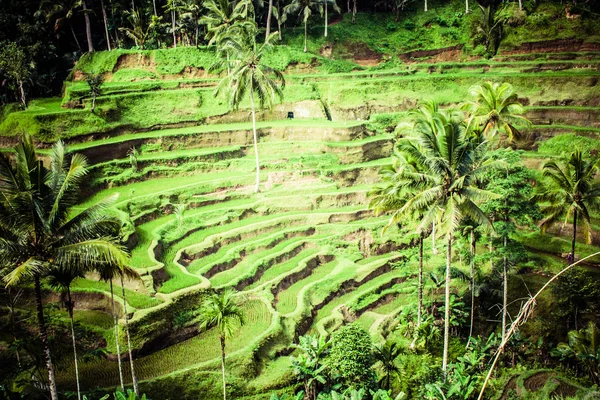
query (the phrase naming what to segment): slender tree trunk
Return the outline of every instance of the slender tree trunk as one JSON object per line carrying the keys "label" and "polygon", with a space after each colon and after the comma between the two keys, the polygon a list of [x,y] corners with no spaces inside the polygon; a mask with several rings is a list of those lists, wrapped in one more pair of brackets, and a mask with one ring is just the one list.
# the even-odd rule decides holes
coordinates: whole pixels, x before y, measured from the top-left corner
{"label": "slender tree trunk", "polygon": [[153,11],[155,16],[158,16],[157,11],[156,4],[156,0],[153,0]]}
{"label": "slender tree trunk", "polygon": [[269,0],[268,6],[267,19],[266,24],[265,41],[267,40],[270,34],[271,27],[271,23],[273,4],[273,0]]}
{"label": "slender tree trunk", "polygon": [[307,20],[304,21],[305,28],[305,32],[304,49],[305,54],[307,51]]}
{"label": "slender tree trunk", "polygon": [[91,25],[89,15],[86,3],[86,0],[82,0],[82,4],[84,15],[86,30],[86,34],[88,45],[88,52],[94,52],[94,49],[92,40]]}
{"label": "slender tree trunk", "polygon": [[572,262],[576,261],[575,260],[575,250],[576,244],[577,224],[577,211],[578,210],[574,209],[573,216],[573,228],[572,243],[571,248]]}
{"label": "slender tree trunk", "polygon": [[423,301],[423,249],[424,237],[423,233],[420,233],[419,240],[419,260],[418,283],[418,300],[417,323],[417,329],[421,326],[422,319]]}
{"label": "slender tree trunk", "polygon": [[353,25],[356,21],[357,5],[357,0],[353,0],[352,20]]}
{"label": "slender tree trunk", "polygon": [[80,380],[79,375],[77,354],[76,345],[76,338],[74,328],[74,305],[72,301],[70,289],[68,286],[67,288],[68,310],[71,324],[72,346],[73,346],[74,362],[76,379],[77,395],[77,399],[81,400],[80,385]]}
{"label": "slender tree trunk", "polygon": [[280,1],[278,0],[277,1],[277,12],[278,18],[277,16],[278,32],[278,36],[280,41],[282,40],[281,25],[280,19],[281,19]]}
{"label": "slender tree trunk", "polygon": [[195,27],[195,47],[198,47],[199,41],[199,30],[198,17],[197,13],[194,13]]}
{"label": "slender tree trunk", "polygon": [[351,5],[350,0],[347,0],[347,13],[351,13]]}
{"label": "slender tree trunk", "polygon": [[324,0],[324,9],[325,7],[324,14],[325,22],[324,33],[324,37],[327,37],[328,35],[328,7],[327,0]]}
{"label": "slender tree trunk", "polygon": [[70,22],[70,29],[72,33],[72,35],[75,41],[79,52],[82,52],[82,49],[80,44],[78,40],[72,25]]}
{"label": "slender tree trunk", "polygon": [[175,20],[175,10],[172,10],[171,12],[172,24],[172,28],[173,44],[173,48],[176,48],[177,46],[175,28],[176,27]]}
{"label": "slender tree trunk", "polygon": [[93,95],[92,98],[92,106],[91,111],[93,112],[95,111],[96,95]]}
{"label": "slender tree trunk", "polygon": [[432,240],[432,254],[435,255],[438,253],[436,246],[436,225],[435,220],[433,220],[432,225],[432,232],[431,236]]}
{"label": "slender tree trunk", "polygon": [[251,108],[252,112],[252,116],[253,136],[254,142],[255,162],[256,174],[255,193],[259,193],[260,175],[260,171],[258,151],[257,140],[258,142],[257,136],[256,125],[255,112],[254,95],[253,86],[251,82],[250,90]]}
{"label": "slender tree trunk", "polygon": [[522,0],[519,0],[518,4],[519,2],[519,10],[522,10]]}
{"label": "slender tree trunk", "polygon": [[140,396],[138,383],[134,367],[134,363],[132,353],[130,335],[128,321],[128,317],[126,297],[125,290],[122,273],[120,277],[121,281],[122,295],[124,307],[124,311],[126,334],[128,347],[128,351],[131,371],[132,378],[132,382],[135,394],[139,397]]}
{"label": "slender tree trunk", "polygon": [[34,280],[34,285],[36,300],[37,317],[40,334],[40,338],[42,343],[45,361],[48,374],[50,393],[52,400],[58,400],[58,395],[55,378],[54,368],[48,343],[48,340],[43,310],[40,281],[39,275],[35,275]]}
{"label": "slender tree trunk", "polygon": [[424,11],[427,12],[428,10],[428,1],[426,0],[424,2]]}
{"label": "slender tree trunk", "polygon": [[121,357],[120,350],[119,337],[118,320],[117,316],[116,311],[114,296],[112,278],[110,281],[110,288],[112,307],[113,319],[115,338],[117,354],[118,368],[119,372],[120,384],[122,392],[125,392],[123,375]]}
{"label": "slender tree trunk", "polygon": [[474,226],[470,234],[470,251],[471,255],[470,264],[470,271],[471,293],[471,307],[470,326],[469,337],[467,347],[473,334],[474,317],[475,307],[474,301],[475,299],[474,293],[475,281],[475,267],[474,262],[476,250],[476,246]]}
{"label": "slender tree trunk", "polygon": [[18,82],[19,92],[20,96],[20,100],[24,108],[27,108],[27,104],[25,91],[24,88],[23,81],[19,79]]}
{"label": "slender tree trunk", "polygon": [[451,264],[452,242],[452,238],[450,235],[447,240],[446,268],[445,287],[445,305],[444,328],[444,343],[443,348],[442,371],[444,375],[444,380],[446,379],[446,375],[448,362],[449,334],[450,320],[450,274]]}
{"label": "slender tree trunk", "polygon": [[506,321],[507,317],[508,290],[507,284],[508,286],[508,270],[506,253],[507,249],[506,250],[507,244],[507,238],[505,234],[504,241],[504,246],[503,267],[503,297],[502,320],[502,334],[501,338],[503,342],[507,331]]}
{"label": "slender tree trunk", "polygon": [[469,10],[469,4],[468,0],[465,0],[466,6],[465,12],[467,15],[470,11]]}
{"label": "slender tree trunk", "polygon": [[223,400],[226,400],[226,387],[225,366],[225,339],[224,335],[220,334],[219,337],[220,341],[221,353],[221,360],[222,378],[223,396]]}
{"label": "slender tree trunk", "polygon": [[105,32],[106,40],[107,44],[107,48],[110,52],[111,48],[110,39],[107,22],[107,15],[104,3],[104,0],[101,0],[101,7]]}

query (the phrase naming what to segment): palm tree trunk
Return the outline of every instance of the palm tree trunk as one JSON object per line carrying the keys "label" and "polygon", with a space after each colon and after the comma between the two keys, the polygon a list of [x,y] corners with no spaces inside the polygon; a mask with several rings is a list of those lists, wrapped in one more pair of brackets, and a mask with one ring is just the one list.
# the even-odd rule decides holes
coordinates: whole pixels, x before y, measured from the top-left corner
{"label": "palm tree trunk", "polygon": [[74,305],[72,301],[70,289],[71,288],[67,287],[68,310],[71,324],[72,346],[73,346],[74,362],[76,378],[77,395],[77,399],[81,400],[80,384],[77,355],[76,346],[76,338],[74,328]]}
{"label": "palm tree trunk", "polygon": [[327,0],[324,0],[324,5],[325,11],[324,15],[325,21],[324,33],[324,37],[327,37],[328,35],[328,7]]}
{"label": "palm tree trunk", "polygon": [[195,11],[194,15],[195,27],[195,47],[198,47],[199,41],[199,26],[198,19],[198,15]]}
{"label": "palm tree trunk", "polygon": [[258,193],[259,189],[260,177],[260,170],[258,153],[256,125],[255,112],[254,95],[253,86],[251,82],[250,93],[251,104],[252,114],[253,138],[254,143],[255,161],[256,174],[255,193]]}
{"label": "palm tree trunk", "polygon": [[507,286],[508,284],[508,273],[506,252],[507,242],[507,238],[505,235],[504,240],[504,246],[503,267],[503,297],[502,320],[502,334],[501,338],[503,342],[507,331],[506,321],[507,317],[508,290]]}
{"label": "palm tree trunk", "polygon": [[465,0],[466,4],[466,6],[465,13],[468,14],[469,12],[469,4],[468,0]]}
{"label": "palm tree trunk", "polygon": [[86,34],[88,45],[88,52],[94,52],[94,49],[92,40],[91,25],[89,15],[87,7],[86,2],[85,0],[82,0],[82,4],[84,15],[86,30]]}
{"label": "palm tree trunk", "polygon": [[153,0],[153,7],[154,15],[157,16],[158,16],[157,11],[156,4],[156,0]]}
{"label": "palm tree trunk", "polygon": [[281,19],[280,1],[278,0],[277,1],[277,12],[278,18],[277,17],[278,30],[278,34],[280,42],[282,40],[281,25],[280,19]]}
{"label": "palm tree trunk", "polygon": [[418,283],[418,299],[417,322],[417,329],[421,326],[422,319],[423,301],[423,245],[424,242],[423,233],[420,233],[419,240],[419,260]]}
{"label": "palm tree trunk", "polygon": [[41,294],[40,277],[36,274],[34,278],[34,285],[36,300],[37,317],[40,334],[40,338],[42,343],[45,361],[48,374],[50,393],[52,400],[58,400],[58,395],[55,378],[54,367],[52,362],[50,350],[48,344],[48,340],[43,311],[42,299]]}
{"label": "palm tree trunk", "polygon": [[357,0],[353,0],[352,20],[353,25],[356,21],[357,5]]}
{"label": "palm tree trunk", "polygon": [[114,327],[115,339],[117,354],[118,367],[119,371],[120,385],[123,393],[125,392],[123,375],[121,359],[120,350],[119,338],[118,321],[115,304],[114,296],[112,278],[110,281],[110,289],[112,306],[113,320]]}
{"label": "palm tree trunk", "polygon": [[124,311],[126,332],[128,348],[129,358],[132,378],[132,382],[135,394],[139,397],[140,396],[139,392],[139,388],[137,378],[135,372],[131,346],[129,327],[128,322],[128,318],[126,296],[122,273],[120,276],[121,282],[122,294]]}
{"label": "palm tree trunk", "polygon": [[304,21],[305,28],[305,32],[304,49],[305,54],[307,51],[307,20]]}
{"label": "palm tree trunk", "polygon": [[435,241],[436,235],[436,227],[435,220],[433,220],[432,225],[432,232],[431,236],[432,240],[432,254],[436,255],[438,252],[436,246],[436,239]]}
{"label": "palm tree trunk", "polygon": [[110,52],[111,48],[110,39],[107,22],[107,15],[104,3],[104,0],[101,0],[101,7],[105,32],[106,40],[107,44],[107,48]]}
{"label": "palm tree trunk", "polygon": [[176,40],[175,25],[175,10],[173,10],[171,11],[172,25],[173,44],[173,48],[176,48],[177,46]]}
{"label": "palm tree trunk", "polygon": [[426,0],[424,2],[424,11],[427,12],[428,10],[428,1]]}
{"label": "palm tree trunk", "polygon": [[470,264],[470,271],[471,293],[471,308],[470,325],[469,338],[467,344],[468,347],[470,340],[473,335],[474,315],[474,302],[475,298],[474,293],[475,280],[474,265],[474,260],[476,251],[476,247],[475,234],[474,229],[472,229],[470,235],[471,235],[470,240],[470,250],[471,255]]}
{"label": "palm tree trunk", "polygon": [[265,41],[267,40],[270,34],[271,24],[272,13],[273,5],[273,0],[269,0],[267,16],[266,24]]}
{"label": "palm tree trunk", "polygon": [[571,253],[573,261],[572,262],[576,261],[575,260],[575,249],[576,243],[577,223],[577,211],[578,210],[574,209],[573,216],[573,231],[571,249]]}
{"label": "palm tree trunk", "polygon": [[222,378],[223,396],[223,400],[226,400],[226,387],[225,366],[225,338],[223,334],[219,335],[221,351],[221,360]]}
{"label": "palm tree trunk", "polygon": [[442,371],[444,375],[444,380],[446,379],[446,375],[448,362],[449,334],[450,320],[450,272],[451,262],[452,242],[452,238],[450,235],[447,240],[446,270],[445,285],[445,305],[444,328],[444,338],[442,366]]}
{"label": "palm tree trunk", "polygon": [[522,10],[522,0],[519,0],[518,4],[519,2],[519,10]]}

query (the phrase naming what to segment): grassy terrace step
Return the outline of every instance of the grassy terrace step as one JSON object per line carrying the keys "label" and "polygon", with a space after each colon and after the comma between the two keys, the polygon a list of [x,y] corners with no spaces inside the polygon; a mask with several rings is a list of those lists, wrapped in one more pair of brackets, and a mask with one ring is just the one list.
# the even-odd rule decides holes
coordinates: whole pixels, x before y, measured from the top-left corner
{"label": "grassy terrace step", "polygon": [[395,279],[403,279],[407,277],[410,272],[400,268],[396,268],[388,272],[384,273],[369,280],[365,281],[358,279],[354,279],[357,283],[357,288],[345,294],[341,293],[330,301],[323,307],[318,312],[315,318],[313,326],[315,330],[321,334],[328,334],[332,324],[337,324],[335,321],[340,319],[341,315],[337,308],[342,305],[348,304],[358,299],[371,293],[378,288],[387,284]]}
{"label": "grassy terrace step", "polygon": [[[215,328],[207,332],[154,353],[148,356],[136,359],[136,373],[139,380],[146,380],[194,366],[198,364],[218,359],[220,355],[219,346],[215,345],[218,341],[218,333]],[[249,343],[248,338],[260,337],[264,332],[268,331],[271,324],[271,313],[262,301],[251,300],[243,307],[247,323],[236,331],[236,335],[228,341],[227,346],[229,355],[244,349]],[[89,362],[81,362],[79,367],[82,385],[84,389],[103,387],[118,386],[119,380],[117,361],[100,360]],[[72,362],[67,362],[57,372],[57,381],[63,387],[72,385]],[[130,380],[129,373],[129,368],[123,368],[126,378]]]}
{"label": "grassy terrace step", "polygon": [[309,227],[291,228],[281,231],[277,225],[268,230],[274,233],[264,236],[257,232],[255,237],[255,232],[249,233],[243,238],[241,235],[233,239],[237,242],[244,241],[234,246],[221,246],[218,251],[201,258],[196,259],[188,266],[188,270],[193,273],[197,273],[209,279],[216,274],[230,268],[239,262],[248,255],[254,253],[263,252],[274,247],[278,244],[285,240],[300,236],[305,237],[311,236],[314,232],[314,228]]}

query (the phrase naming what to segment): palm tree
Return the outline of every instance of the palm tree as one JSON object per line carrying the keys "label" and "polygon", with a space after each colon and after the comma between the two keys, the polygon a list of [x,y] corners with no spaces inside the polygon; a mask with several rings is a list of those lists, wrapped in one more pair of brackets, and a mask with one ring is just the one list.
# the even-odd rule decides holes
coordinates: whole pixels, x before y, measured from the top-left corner
{"label": "palm tree", "polygon": [[[370,194],[371,199],[370,207],[378,213],[385,212],[392,212],[392,215],[384,231],[391,226],[399,223],[407,218],[414,221],[422,221],[417,229],[419,249],[418,292],[417,327],[421,326],[423,303],[423,247],[425,234],[436,218],[436,209],[402,209],[415,190],[415,185],[419,186],[432,177],[420,172],[426,170],[426,166],[418,164],[418,160],[407,158],[401,153],[394,151],[393,164],[383,167],[380,171],[382,183],[374,187]],[[422,222],[430,220],[430,224]]]}
{"label": "palm tree", "polygon": [[503,134],[509,142],[520,139],[521,135],[517,126],[530,126],[530,121],[520,115],[524,113],[524,107],[519,103],[517,94],[513,90],[512,86],[507,83],[493,83],[488,81],[481,85],[471,88],[470,92],[474,96],[475,100],[464,105],[470,115],[469,122],[469,130],[479,130],[486,139],[491,140],[499,133]]}
{"label": "palm tree", "polygon": [[183,6],[180,2],[180,0],[168,0],[164,7],[166,11],[170,12],[171,16],[171,28],[173,39],[173,47],[175,48],[177,47],[176,30],[176,21],[177,13],[181,10]]}
{"label": "palm tree", "polygon": [[70,317],[73,352],[74,356],[74,362],[76,379],[77,395],[78,400],[81,400],[80,386],[78,365],[76,345],[76,339],[74,327],[74,302],[72,301],[70,288],[72,283],[75,279],[84,277],[85,271],[74,264],[64,266],[53,266],[48,273],[49,281],[50,286],[55,290],[59,290],[65,293],[67,297],[65,304]]}
{"label": "palm tree", "polygon": [[227,61],[227,72],[230,76],[230,66],[229,62],[231,47],[226,44],[233,40],[240,42],[244,42],[255,37],[256,25],[254,21],[254,8],[251,0],[241,0],[237,3],[230,0],[207,0],[203,4],[207,14],[200,18],[199,23],[207,26],[206,36],[209,40],[209,46],[216,45],[218,52],[225,53]]}
{"label": "palm tree", "polygon": [[589,210],[600,210],[600,184],[594,180],[595,175],[600,167],[600,158],[596,157],[589,160],[584,159],[581,151],[578,150],[572,153],[568,162],[560,165],[553,161],[547,162],[543,167],[543,175],[548,179],[540,187],[539,191],[533,198],[539,202],[546,202],[550,204],[541,208],[546,217],[541,221],[540,226],[543,231],[564,218],[563,227],[572,213],[573,229],[571,248],[571,254],[574,261],[578,218],[583,224],[583,231],[587,244],[591,243],[592,235],[592,229]]}
{"label": "palm tree", "polygon": [[255,193],[259,192],[260,176],[260,167],[259,163],[255,111],[256,111],[255,98],[258,98],[260,108],[271,108],[276,96],[283,100],[283,90],[285,86],[285,81],[282,73],[264,64],[261,57],[273,47],[270,42],[276,34],[272,34],[264,44],[258,45],[255,41],[246,49],[232,41],[227,42],[236,55],[235,66],[230,77],[225,77],[219,84],[216,91],[217,95],[225,90],[229,94],[230,107],[237,110],[242,101],[246,97],[246,93],[249,93],[251,108],[256,175]]}
{"label": "palm tree", "polygon": [[385,382],[384,388],[388,390],[390,389],[392,374],[397,374],[401,370],[395,363],[396,358],[403,353],[403,349],[397,346],[397,343],[388,340],[383,344],[374,348],[374,355],[375,359],[380,362],[385,375],[380,380],[381,383]]}
{"label": "palm tree", "polygon": [[317,10],[321,16],[323,13],[323,2],[316,0],[292,0],[292,2],[283,8],[284,15],[296,14],[302,16],[302,21],[304,24],[304,31],[305,35],[304,44],[304,52],[307,52],[308,21],[312,14],[313,9]]}
{"label": "palm tree", "polygon": [[66,268],[76,263],[83,269],[93,268],[102,263],[112,263],[116,265],[125,265],[128,257],[117,238],[121,223],[105,215],[105,210],[111,204],[110,200],[90,207],[73,217],[69,216],[71,207],[76,204],[80,185],[86,174],[87,161],[79,153],[69,157],[61,141],[54,145],[50,156],[51,166],[47,169],[38,158],[31,138],[25,137],[14,149],[15,164],[11,162],[8,155],[0,154],[0,237],[0,264],[11,265],[12,271],[3,278],[8,286],[15,285],[29,278],[34,280],[38,325],[48,374],[51,398],[57,400],[58,396],[42,305],[41,280],[53,268]]}
{"label": "palm tree", "polygon": [[[440,110],[434,101],[421,106],[414,115],[413,138],[403,138],[398,141],[398,149],[405,157],[417,160],[418,164],[426,167],[419,182],[415,182],[413,195],[405,204],[400,211],[423,209],[439,215],[441,229],[446,235],[446,252],[445,303],[443,360],[442,367],[444,374],[447,368],[450,319],[450,276],[452,249],[455,233],[462,219],[468,217],[479,224],[492,226],[475,202],[495,197],[492,193],[480,189],[475,186],[477,178],[493,164],[486,158],[486,142],[475,143],[467,133],[466,126],[462,114],[454,110]],[[420,225],[421,230],[429,221],[425,220]]]}
{"label": "palm tree", "polygon": [[223,388],[223,399],[226,400],[225,356],[226,338],[231,337],[233,331],[237,324],[244,325],[244,316],[239,302],[236,298],[236,292],[232,289],[228,288],[219,293],[215,292],[209,295],[203,303],[202,308],[202,319],[201,328],[206,329],[213,327],[217,327],[219,338],[221,353],[222,380]]}

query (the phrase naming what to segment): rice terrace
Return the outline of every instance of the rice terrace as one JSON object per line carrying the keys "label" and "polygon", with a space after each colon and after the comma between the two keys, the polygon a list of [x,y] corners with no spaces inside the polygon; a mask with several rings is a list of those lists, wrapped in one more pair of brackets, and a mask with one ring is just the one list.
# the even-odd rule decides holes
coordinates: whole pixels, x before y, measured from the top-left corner
{"label": "rice terrace", "polygon": [[413,399],[600,399],[600,3],[594,0],[347,0],[280,0],[264,2],[245,0],[6,0],[0,8],[0,306],[0,399],[151,399],[390,400]]}

